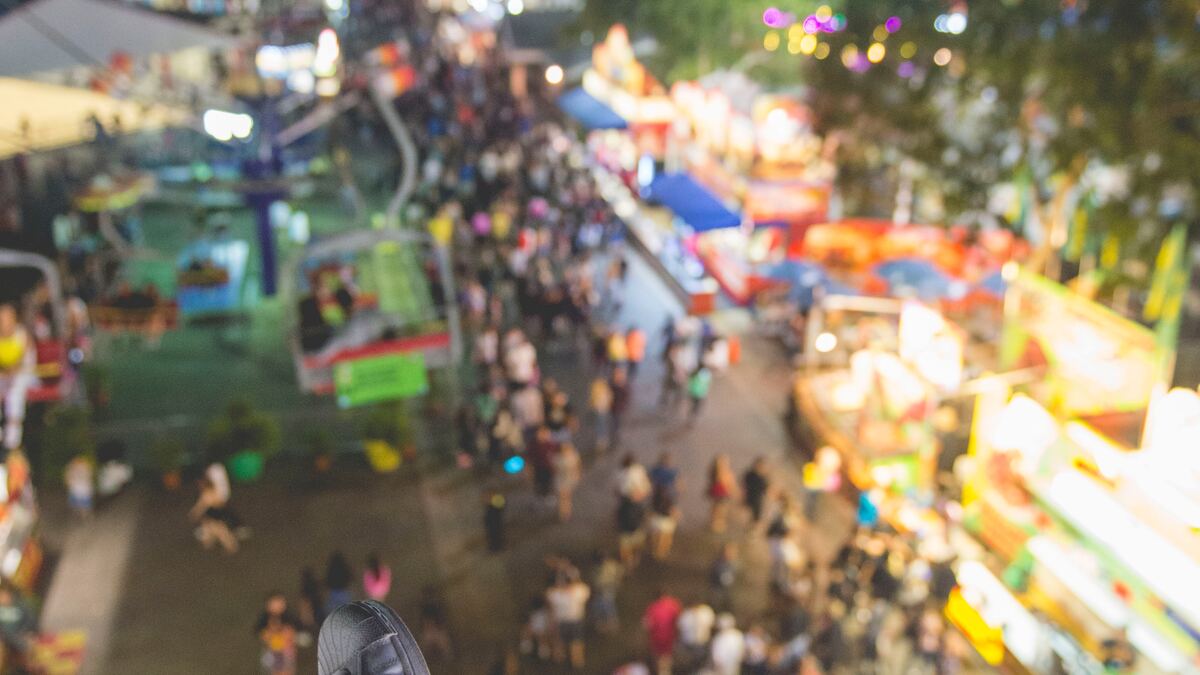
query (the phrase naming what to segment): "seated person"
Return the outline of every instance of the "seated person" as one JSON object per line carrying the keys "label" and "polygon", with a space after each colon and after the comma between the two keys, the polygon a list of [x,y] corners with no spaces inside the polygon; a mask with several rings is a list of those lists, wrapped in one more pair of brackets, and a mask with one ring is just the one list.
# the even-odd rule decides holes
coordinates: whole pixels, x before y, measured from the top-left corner
{"label": "seated person", "polygon": [[310,294],[303,297],[299,304],[300,342],[304,352],[312,352],[320,350],[328,341],[333,332],[332,328],[327,324],[323,316],[316,295]]}
{"label": "seated person", "polygon": [[27,331],[19,322],[16,308],[10,304],[0,305],[0,397],[3,403],[4,428],[3,445],[11,451],[21,447],[26,395],[29,388],[35,383],[36,347]]}

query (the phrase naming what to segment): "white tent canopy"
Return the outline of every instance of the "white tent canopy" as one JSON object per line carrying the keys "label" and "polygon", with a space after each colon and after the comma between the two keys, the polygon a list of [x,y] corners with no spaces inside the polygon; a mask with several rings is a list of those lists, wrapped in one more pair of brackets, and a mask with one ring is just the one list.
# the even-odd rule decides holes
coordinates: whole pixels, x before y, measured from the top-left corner
{"label": "white tent canopy", "polygon": [[221,49],[233,46],[237,41],[231,36],[172,17],[106,0],[35,0],[13,9],[0,17],[0,76],[22,76],[69,68],[107,64],[115,53],[123,52],[135,58],[199,47]]}
{"label": "white tent canopy", "polygon": [[0,77],[0,155],[1,159],[23,152],[52,149],[86,142],[93,139],[94,129],[88,120],[94,114],[108,128],[113,120],[119,118],[123,132],[150,131],[188,122],[190,116],[187,111],[160,104],[146,104],[118,99],[89,90]]}

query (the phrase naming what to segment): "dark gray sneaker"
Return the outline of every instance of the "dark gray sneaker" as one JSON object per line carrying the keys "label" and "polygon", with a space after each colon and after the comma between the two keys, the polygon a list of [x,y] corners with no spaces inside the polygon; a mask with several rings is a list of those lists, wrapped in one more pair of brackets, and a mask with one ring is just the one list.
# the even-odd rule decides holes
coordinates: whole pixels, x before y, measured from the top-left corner
{"label": "dark gray sneaker", "polygon": [[379,602],[371,600],[352,603],[338,608],[323,622],[318,639],[318,675],[429,675],[429,670],[416,640],[403,622],[391,608]]}

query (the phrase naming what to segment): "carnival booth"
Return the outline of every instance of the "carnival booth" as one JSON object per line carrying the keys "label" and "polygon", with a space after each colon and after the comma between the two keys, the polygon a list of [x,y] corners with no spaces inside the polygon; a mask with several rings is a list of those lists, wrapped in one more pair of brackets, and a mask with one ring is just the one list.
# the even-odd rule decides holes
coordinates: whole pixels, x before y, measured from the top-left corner
{"label": "carnival booth", "polygon": [[1063,628],[1087,659],[1104,655],[1104,642],[1123,634],[1137,654],[1133,673],[1196,673],[1200,655],[1200,494],[1200,456],[1194,450],[1200,432],[1200,395],[1188,389],[1166,392],[1162,353],[1153,332],[1044,279],[1023,273],[1010,280],[1003,358],[1006,371],[1031,373],[1027,383],[987,389],[979,396],[964,491],[965,523],[991,550],[990,568],[1022,605],[1038,611]]}
{"label": "carnival booth", "polygon": [[696,240],[697,254],[728,296],[740,304],[747,304],[770,283],[758,273],[757,266],[784,258],[791,243],[802,239],[808,226],[826,219],[831,188],[832,168],[820,159],[820,140],[811,132],[809,111],[795,98],[763,94],[757,85],[739,73],[717,73],[697,82],[682,82],[672,86],[672,97],[680,114],[672,132],[668,164],[686,171],[723,201],[741,206],[748,227],[704,232]]}
{"label": "carnival booth", "polygon": [[450,365],[460,345],[454,295],[444,254],[423,235],[388,229],[356,231],[312,243],[284,274],[296,313],[290,341],[300,385],[305,392],[321,395],[335,394],[342,408],[419,395],[428,389],[427,368]]}
{"label": "carnival booth", "polygon": [[915,301],[833,295],[820,298],[814,305],[808,321],[805,354],[806,366],[797,374],[793,394],[798,410],[798,433],[813,445],[831,445],[843,454],[845,471],[854,487],[864,490],[879,486],[895,494],[923,501],[932,491],[937,450],[933,416],[942,398],[955,394],[963,383],[964,334],[934,309]]}

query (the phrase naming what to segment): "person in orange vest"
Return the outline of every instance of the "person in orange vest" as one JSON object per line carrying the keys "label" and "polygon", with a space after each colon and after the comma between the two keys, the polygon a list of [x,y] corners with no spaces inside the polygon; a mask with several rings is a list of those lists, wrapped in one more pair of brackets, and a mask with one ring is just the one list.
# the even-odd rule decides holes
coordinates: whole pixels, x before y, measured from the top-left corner
{"label": "person in orange vest", "polygon": [[639,366],[645,357],[647,345],[646,333],[636,326],[632,326],[627,332],[625,338],[627,359],[628,361],[628,374],[630,378],[636,375]]}

